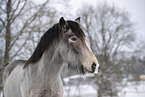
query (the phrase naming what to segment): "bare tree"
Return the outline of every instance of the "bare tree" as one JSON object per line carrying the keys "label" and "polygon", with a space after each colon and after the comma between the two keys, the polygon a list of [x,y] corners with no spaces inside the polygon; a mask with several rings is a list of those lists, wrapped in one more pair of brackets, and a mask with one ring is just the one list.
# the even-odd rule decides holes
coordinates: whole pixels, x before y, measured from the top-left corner
{"label": "bare tree", "polygon": [[145,51],[144,50],[145,46],[144,42],[138,42],[140,43],[136,43],[136,45],[135,49],[131,55],[130,59],[129,57],[128,60],[129,61],[127,65],[128,65],[128,67],[126,71],[127,74],[125,75],[131,76],[134,78],[129,80],[138,81],[142,79],[140,79],[140,75],[141,75],[145,74],[145,54],[144,56]]}
{"label": "bare tree", "polygon": [[13,60],[18,58],[22,58],[25,59],[29,57],[36,45],[41,35],[46,31],[47,31],[48,27],[52,25],[52,24],[55,20],[56,10],[51,6],[50,5],[50,0],[45,0],[39,3],[39,4],[33,1],[35,0],[0,0],[0,42],[1,52],[0,61],[1,59],[0,68],[0,84],[1,86],[1,82],[2,74],[3,70],[8,63]]}
{"label": "bare tree", "polygon": [[81,16],[84,22],[82,22],[82,26],[85,30],[87,34],[87,38],[90,44],[90,46],[93,51],[98,59],[100,64],[100,68],[99,73],[93,81],[94,82],[97,84],[98,97],[102,97],[104,95],[110,95],[111,97],[117,95],[116,93],[115,84],[117,82],[121,82],[121,80],[123,69],[123,64],[125,63],[118,61],[122,59],[122,57],[120,57],[120,53],[125,51],[132,46],[132,43],[135,39],[135,35],[133,29],[133,25],[129,18],[129,16],[127,12],[121,10],[114,6],[110,6],[106,3],[101,3],[94,7],[86,5],[82,7],[82,8],[79,12],[79,16]]}
{"label": "bare tree", "polygon": [[[3,39],[5,43],[3,46],[5,50],[4,57],[4,61],[5,67],[8,63],[10,59],[11,60],[16,56],[18,52],[20,52],[22,48],[26,43],[28,37],[31,36],[30,34],[34,35],[31,33],[35,31],[32,31],[32,25],[34,30],[34,27],[38,27],[36,28],[39,29],[41,28],[38,24],[42,18],[45,19],[44,16],[47,16],[52,18],[54,15],[54,10],[50,10],[49,5],[48,7],[49,0],[44,1],[42,4],[36,4],[32,1],[22,0],[1,0],[0,11],[0,21],[2,25],[0,29],[1,39]],[[19,49],[16,50],[15,53],[13,53],[14,49],[13,47],[15,47],[17,43],[20,39],[22,34],[25,34],[26,39],[22,39],[26,41],[19,43]],[[49,25],[49,21],[48,20],[45,24]],[[43,26],[45,25],[40,25]],[[46,6],[47,4],[47,8]],[[53,19],[49,19],[51,20]],[[50,21],[51,22],[53,21]],[[27,35],[29,36],[26,36]],[[11,53],[13,54],[10,54]]]}

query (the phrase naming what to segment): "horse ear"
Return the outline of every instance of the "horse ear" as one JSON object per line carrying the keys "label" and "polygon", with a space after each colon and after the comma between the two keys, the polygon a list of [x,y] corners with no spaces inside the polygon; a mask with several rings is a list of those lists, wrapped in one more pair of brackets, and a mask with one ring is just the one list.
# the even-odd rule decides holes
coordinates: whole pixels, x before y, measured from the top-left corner
{"label": "horse ear", "polygon": [[66,26],[66,22],[62,16],[59,21],[60,26],[63,28],[67,27]]}
{"label": "horse ear", "polygon": [[80,18],[82,17],[79,17],[75,19],[75,22],[80,23]]}

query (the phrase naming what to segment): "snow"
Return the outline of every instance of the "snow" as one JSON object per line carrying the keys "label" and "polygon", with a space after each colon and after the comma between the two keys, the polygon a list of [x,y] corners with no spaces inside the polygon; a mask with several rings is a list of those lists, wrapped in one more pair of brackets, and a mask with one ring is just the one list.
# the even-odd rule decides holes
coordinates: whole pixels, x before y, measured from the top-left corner
{"label": "snow", "polygon": [[[72,86],[65,86],[64,89],[64,94],[65,96],[63,97],[77,97],[75,96],[84,97],[97,97],[97,91],[90,85],[78,85],[80,86],[76,85],[76,86],[74,85]],[[145,81],[141,81],[137,82],[128,82],[126,86],[123,88],[120,89],[122,90],[118,93],[118,97],[145,97]],[[71,79],[84,78],[84,79],[88,77],[93,77],[96,75],[92,74],[90,75],[83,75],[85,76],[80,75],[76,75],[64,78],[64,80],[66,83],[70,81]],[[124,81],[127,82],[127,80]]]}
{"label": "snow", "polygon": [[[64,87],[64,97],[69,97],[67,96],[72,97],[79,97],[77,96],[81,97],[79,96],[84,97],[96,97],[95,94],[96,96],[96,91],[92,86],[88,85],[81,85],[77,86],[68,86]],[[69,96],[70,95],[72,96]]]}
{"label": "snow", "polygon": [[3,97],[3,94],[0,90],[0,97]]}
{"label": "snow", "polygon": [[[83,97],[96,97],[97,94],[95,93],[97,93],[95,89],[90,85],[81,85],[77,86],[73,85],[75,86],[65,86],[64,89],[64,97],[68,97],[69,94],[70,96],[69,97],[78,97],[76,96]],[[118,96],[119,97],[145,97],[145,81],[142,81],[138,82],[128,82],[127,86],[122,89]],[[3,95],[1,91],[0,93],[0,97],[3,97]],[[72,76],[74,77],[69,77],[72,78],[78,78],[78,76]],[[67,79],[69,79],[68,77]]]}
{"label": "snow", "polygon": [[[91,85],[85,84],[87,85],[80,85],[66,86],[64,88],[64,97],[96,97],[96,91]],[[93,77],[96,75],[92,74],[86,74],[84,75],[75,75],[68,77],[67,77],[63,79],[65,83],[69,83],[68,82],[73,79],[83,78],[84,79],[89,77]]]}
{"label": "snow", "polygon": [[124,87],[120,93],[119,92],[119,97],[145,97],[145,81],[141,81],[139,82],[129,82],[125,88]]}
{"label": "snow", "polygon": [[67,77],[63,79],[66,83],[70,80],[72,79],[83,78],[84,79],[88,77],[94,77],[96,75],[92,74],[88,74],[84,75],[75,75],[68,77]]}
{"label": "snow", "polygon": [[[68,97],[69,94],[70,96],[69,97],[77,97],[75,96],[84,97],[97,97],[96,94],[97,96],[96,92],[97,93],[95,89],[90,85],[81,85],[79,86],[70,86],[70,87],[68,86],[64,87],[64,97]],[[145,81],[142,81],[138,82],[128,82],[127,86],[122,89],[118,96],[119,97],[145,97]]]}

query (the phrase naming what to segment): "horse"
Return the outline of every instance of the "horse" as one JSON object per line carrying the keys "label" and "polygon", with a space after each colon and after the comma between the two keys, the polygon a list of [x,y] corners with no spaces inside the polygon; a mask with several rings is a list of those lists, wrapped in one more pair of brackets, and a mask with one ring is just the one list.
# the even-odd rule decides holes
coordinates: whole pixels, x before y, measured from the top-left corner
{"label": "horse", "polygon": [[28,60],[17,60],[13,62],[6,67],[4,71],[3,77],[4,95],[6,97],[63,97],[63,84],[60,76],[64,65],[68,65],[68,68],[73,69],[81,74],[92,73],[97,73],[98,71],[99,64],[97,59],[88,45],[85,38],[86,38],[84,33],[80,25],[80,18],[78,18],[74,21],[70,20],[66,20],[62,17],[61,16],[58,23],[53,25],[50,29],[47,30],[41,38],[36,48],[31,56]]}

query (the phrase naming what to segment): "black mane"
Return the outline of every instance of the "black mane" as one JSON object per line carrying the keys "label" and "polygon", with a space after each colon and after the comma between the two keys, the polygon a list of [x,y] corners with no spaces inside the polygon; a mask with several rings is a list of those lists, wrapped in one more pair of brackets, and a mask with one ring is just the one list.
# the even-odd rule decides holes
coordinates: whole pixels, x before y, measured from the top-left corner
{"label": "black mane", "polygon": [[[58,23],[54,25],[49,29],[48,30],[45,34],[44,32],[44,34],[41,38],[35,50],[32,55],[27,61],[24,67],[24,68],[26,67],[31,63],[35,63],[40,60],[40,59],[45,51],[47,50],[54,40],[59,40],[61,37],[63,33],[62,34],[62,30],[59,24],[60,23]],[[71,21],[67,21],[67,23],[68,25],[66,30],[71,29],[76,35],[78,37],[81,39],[84,39],[85,35],[81,28],[80,29],[80,25],[78,23]]]}

